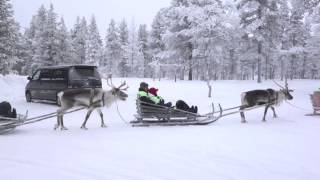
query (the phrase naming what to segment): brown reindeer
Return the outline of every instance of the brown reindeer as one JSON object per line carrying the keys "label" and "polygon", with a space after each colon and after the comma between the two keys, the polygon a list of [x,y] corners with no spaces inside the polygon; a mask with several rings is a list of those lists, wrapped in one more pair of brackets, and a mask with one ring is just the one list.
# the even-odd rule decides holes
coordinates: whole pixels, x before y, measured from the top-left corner
{"label": "brown reindeer", "polygon": [[57,117],[57,123],[54,129],[61,128],[61,130],[68,130],[64,125],[63,120],[63,116],[66,111],[76,106],[82,106],[87,107],[88,110],[84,121],[80,129],[86,129],[86,123],[92,112],[95,108],[99,113],[101,118],[101,127],[106,127],[103,118],[103,114],[101,108],[105,106],[109,107],[118,100],[122,100],[125,101],[128,96],[125,92],[129,87],[128,86],[124,87],[126,84],[124,81],[119,87],[115,87],[112,82],[110,77],[111,85],[107,78],[107,83],[112,89],[107,91],[102,89],[71,89],[63,91],[58,94],[59,101],[61,102],[61,107],[57,111],[58,116]]}
{"label": "brown reindeer", "polygon": [[241,105],[240,109],[241,121],[242,123],[246,123],[244,112],[245,109],[248,108],[258,105],[264,105],[265,103],[265,108],[264,115],[262,121],[266,122],[265,118],[267,111],[269,107],[272,109],[273,113],[273,117],[276,118],[277,116],[275,112],[275,108],[272,106],[277,106],[281,104],[284,101],[293,99],[293,96],[289,93],[293,90],[289,90],[288,87],[287,80],[285,80],[285,88],[280,85],[274,81],[274,83],[278,85],[281,89],[277,91],[272,89],[260,90],[256,90],[245,92],[241,94]]}

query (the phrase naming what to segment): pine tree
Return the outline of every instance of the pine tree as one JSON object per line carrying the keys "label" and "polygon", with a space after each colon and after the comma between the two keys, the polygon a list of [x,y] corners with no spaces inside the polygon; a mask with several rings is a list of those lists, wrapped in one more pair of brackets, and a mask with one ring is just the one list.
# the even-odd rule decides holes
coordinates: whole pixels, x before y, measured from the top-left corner
{"label": "pine tree", "polygon": [[[226,17],[222,2],[219,0],[173,0],[172,5],[166,12],[165,16],[168,23],[168,29],[163,37],[165,44],[166,51],[163,56],[168,59],[170,58],[172,63],[181,65],[180,74],[180,79],[184,79],[184,74],[187,70],[189,80],[195,79],[199,77],[200,72],[207,71],[202,68],[210,66],[209,73],[216,73],[218,69],[216,64],[220,64],[222,53],[221,48],[222,44],[220,44],[221,40],[224,37],[228,36],[224,29],[228,26],[227,23],[223,23]],[[218,61],[209,61],[209,59],[213,59],[214,55]],[[215,44],[212,42],[220,42]],[[204,77],[208,75],[200,75]],[[209,75],[211,79],[213,77]]]}
{"label": "pine tree", "polygon": [[141,72],[140,67],[140,66],[138,63],[139,55],[138,51],[139,51],[137,39],[136,23],[135,25],[134,19],[133,19],[130,25],[129,32],[129,38],[128,61],[128,66],[130,70],[130,76],[134,76],[137,77],[139,72]]}
{"label": "pine tree", "polygon": [[8,74],[11,70],[13,66],[16,62],[16,54],[15,49],[19,39],[19,34],[18,36],[19,31],[19,27],[15,21],[13,15],[12,5],[11,5],[9,0],[0,0],[0,53],[0,72],[4,75]]}
{"label": "pine tree", "polygon": [[33,67],[33,61],[36,50],[36,45],[35,47],[36,40],[35,42],[37,27],[37,15],[33,16],[31,21],[30,23],[30,27],[25,30],[23,37],[23,41],[25,50],[25,54],[24,58],[25,62],[24,66],[22,69],[22,73],[27,75],[31,75],[31,73],[35,70],[31,68]]}
{"label": "pine tree", "polygon": [[84,64],[86,61],[86,54],[88,34],[87,23],[85,18],[83,17],[80,21],[80,19],[78,16],[76,22],[74,25],[74,27],[71,32],[72,56],[72,62],[75,64]]}
{"label": "pine tree", "polygon": [[[32,63],[31,67],[32,71],[36,69],[41,66],[46,66],[51,64],[53,62],[48,62],[49,56],[47,49],[48,35],[47,27],[48,13],[44,6],[42,5],[39,9],[37,15],[36,15],[34,20],[35,25],[35,29],[34,38],[31,40],[33,41],[34,53],[32,57]],[[46,62],[47,64],[44,63]]]}
{"label": "pine tree", "polygon": [[114,20],[112,19],[110,23],[108,28],[107,33],[105,40],[105,52],[104,61],[102,62],[102,66],[105,68],[104,73],[110,73],[118,75],[118,67],[119,61],[121,54],[121,48],[119,36],[119,32],[116,26],[116,24]]}
{"label": "pine tree", "polygon": [[287,33],[289,41],[289,46],[290,46],[289,50],[290,60],[288,64],[288,70],[287,74],[289,75],[290,79],[297,78],[299,78],[299,72],[298,68],[301,64],[302,66],[300,59],[304,58],[303,57],[304,45],[306,42],[306,33],[308,33],[306,29],[305,28],[303,20],[304,18],[305,9],[302,1],[298,0],[293,0],[292,3],[292,8],[289,27]]}
{"label": "pine tree", "polygon": [[48,13],[48,18],[45,27],[46,27],[45,32],[47,41],[45,42],[46,44],[46,54],[48,54],[48,58],[43,61],[45,61],[44,64],[47,65],[56,65],[60,64],[58,53],[59,55],[59,50],[57,40],[57,15],[54,11],[53,5],[51,3]]}
{"label": "pine tree", "polygon": [[71,39],[68,31],[63,18],[61,18],[60,21],[57,26],[57,38],[56,38],[58,46],[58,52],[57,57],[58,55],[58,60],[59,64],[65,65],[66,64],[72,64],[71,45]]}
{"label": "pine tree", "polygon": [[127,23],[124,18],[120,23],[119,28],[119,36],[121,49],[121,53],[120,61],[118,67],[119,72],[121,77],[127,77],[130,72],[129,64],[128,59],[129,61],[129,32],[127,24]]}
{"label": "pine tree", "polygon": [[258,67],[257,74],[258,76],[257,81],[259,84],[262,80],[261,78],[262,76],[262,58],[266,58],[263,53],[266,51],[267,44],[268,30],[265,28],[268,28],[268,19],[274,12],[277,1],[273,0],[267,0],[263,1],[257,0],[240,0],[238,7],[240,10],[241,22],[243,26],[250,35],[252,35],[257,45],[256,47],[257,53],[256,57],[257,59],[257,69]]}
{"label": "pine tree", "polygon": [[306,50],[308,54],[308,59],[310,59],[310,62],[308,70],[308,77],[313,79],[318,78],[319,78],[319,73],[320,73],[319,69],[320,65],[320,53],[319,48],[320,50],[320,5],[318,6],[317,6],[311,15],[308,20],[310,21],[311,25],[311,35],[307,42],[306,49]]}
{"label": "pine tree", "polygon": [[150,45],[149,43],[150,48],[150,52],[152,60],[152,66],[154,70],[154,73],[153,78],[154,78],[158,77],[160,80],[161,76],[161,72],[162,72],[169,69],[160,68],[166,64],[165,59],[161,57],[164,53],[166,49],[164,40],[164,36],[168,28],[168,24],[166,20],[166,16],[168,8],[162,8],[157,14],[153,20],[151,28],[152,28],[150,34]]}
{"label": "pine tree", "polygon": [[91,18],[91,21],[88,28],[88,35],[86,59],[86,64],[99,65],[102,55],[102,41],[99,32],[96,22],[95,18],[93,15]]}
{"label": "pine tree", "polygon": [[144,25],[140,25],[138,31],[138,41],[139,53],[141,54],[140,58],[141,57],[140,61],[143,69],[142,73],[143,72],[142,76],[145,78],[146,77],[151,77],[151,69],[149,65],[149,64],[151,61],[150,52],[149,52],[148,35],[149,37],[148,33],[145,23]]}

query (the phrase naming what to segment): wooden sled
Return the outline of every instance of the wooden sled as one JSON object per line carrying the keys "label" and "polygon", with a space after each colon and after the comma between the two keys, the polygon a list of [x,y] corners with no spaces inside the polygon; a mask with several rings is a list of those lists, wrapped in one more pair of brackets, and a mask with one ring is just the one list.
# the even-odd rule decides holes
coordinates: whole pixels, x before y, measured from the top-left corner
{"label": "wooden sled", "polygon": [[205,115],[202,115],[181,110],[174,107],[167,107],[148,103],[141,101],[138,98],[136,102],[137,113],[135,116],[135,120],[131,121],[132,126],[164,126],[187,125],[206,125],[218,120],[220,116],[215,117],[213,113],[209,113]]}
{"label": "wooden sled", "polygon": [[316,116],[320,115],[320,91],[316,91],[312,94],[310,94],[310,97],[313,108],[313,113],[309,114],[306,115],[311,116]]}

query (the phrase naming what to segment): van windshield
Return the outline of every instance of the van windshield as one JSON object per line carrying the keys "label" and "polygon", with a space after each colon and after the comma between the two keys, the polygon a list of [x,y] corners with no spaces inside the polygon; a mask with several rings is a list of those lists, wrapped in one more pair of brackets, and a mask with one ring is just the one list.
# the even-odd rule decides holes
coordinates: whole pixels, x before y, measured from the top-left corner
{"label": "van windshield", "polygon": [[71,69],[70,74],[71,79],[81,79],[96,78],[100,78],[98,73],[95,67],[75,67]]}

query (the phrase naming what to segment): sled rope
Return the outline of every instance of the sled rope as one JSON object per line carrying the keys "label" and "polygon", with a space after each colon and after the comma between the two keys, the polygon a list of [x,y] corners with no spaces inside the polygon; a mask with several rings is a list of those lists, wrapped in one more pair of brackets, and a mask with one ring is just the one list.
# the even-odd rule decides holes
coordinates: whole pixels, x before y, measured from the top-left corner
{"label": "sled rope", "polygon": [[116,102],[117,112],[120,118],[124,123],[129,125],[128,121],[125,120],[121,114],[119,108],[117,100],[116,99],[115,104]]}
{"label": "sled rope", "polygon": [[308,109],[297,106],[293,104],[286,100],[285,102],[291,106],[297,109],[298,109],[305,111],[309,111],[307,112],[312,111],[314,111],[309,109]]}

